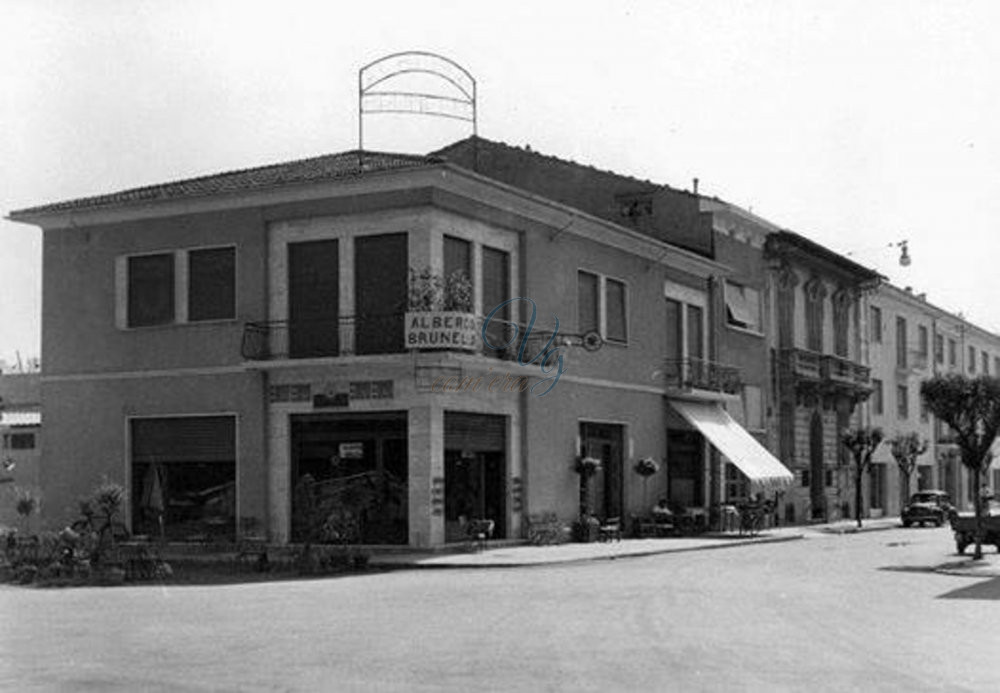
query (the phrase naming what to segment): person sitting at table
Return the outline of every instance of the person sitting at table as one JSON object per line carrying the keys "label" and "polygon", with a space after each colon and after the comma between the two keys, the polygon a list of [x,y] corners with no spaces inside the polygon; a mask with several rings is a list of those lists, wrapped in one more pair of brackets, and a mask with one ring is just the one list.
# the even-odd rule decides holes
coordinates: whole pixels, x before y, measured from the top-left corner
{"label": "person sitting at table", "polygon": [[659,524],[673,524],[674,520],[674,515],[668,506],[668,502],[665,497],[659,499],[656,505],[652,508],[651,513],[654,523]]}

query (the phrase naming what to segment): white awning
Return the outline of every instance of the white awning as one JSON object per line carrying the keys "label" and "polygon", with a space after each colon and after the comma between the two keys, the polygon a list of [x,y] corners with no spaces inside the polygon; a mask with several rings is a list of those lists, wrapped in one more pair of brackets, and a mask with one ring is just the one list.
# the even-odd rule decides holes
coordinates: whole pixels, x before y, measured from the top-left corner
{"label": "white awning", "polygon": [[794,476],[789,470],[749,433],[743,428],[717,403],[708,403],[670,400],[670,404],[690,423],[704,435],[720,453],[741,470],[752,483],[765,487],[786,486],[792,483]]}
{"label": "white awning", "polygon": [[41,413],[33,411],[14,411],[9,410],[5,411],[0,411],[0,426],[39,426],[41,423]]}

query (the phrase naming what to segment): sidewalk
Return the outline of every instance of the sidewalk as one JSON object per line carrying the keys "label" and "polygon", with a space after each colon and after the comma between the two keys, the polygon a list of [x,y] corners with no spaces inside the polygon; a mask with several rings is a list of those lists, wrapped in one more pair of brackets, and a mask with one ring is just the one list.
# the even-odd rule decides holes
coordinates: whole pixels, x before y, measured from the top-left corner
{"label": "sidewalk", "polygon": [[864,519],[862,529],[858,529],[853,519],[818,525],[788,526],[768,529],[753,537],[730,534],[709,533],[690,537],[634,539],[603,543],[570,543],[546,546],[521,545],[490,548],[480,551],[452,552],[408,552],[376,555],[371,558],[370,564],[388,568],[433,569],[466,568],[510,568],[579,563],[587,561],[608,560],[681,552],[717,549],[798,540],[815,533],[840,534],[888,530],[901,526],[898,516],[874,519]]}
{"label": "sidewalk", "polygon": [[374,555],[370,561],[372,565],[391,568],[434,569],[463,568],[509,568],[578,563],[587,561],[610,560],[670,553],[714,549],[781,542],[803,539],[805,527],[782,527],[767,530],[754,537],[716,534],[711,533],[693,537],[630,539],[611,542],[573,543],[545,546],[522,545],[448,554],[421,552]]}

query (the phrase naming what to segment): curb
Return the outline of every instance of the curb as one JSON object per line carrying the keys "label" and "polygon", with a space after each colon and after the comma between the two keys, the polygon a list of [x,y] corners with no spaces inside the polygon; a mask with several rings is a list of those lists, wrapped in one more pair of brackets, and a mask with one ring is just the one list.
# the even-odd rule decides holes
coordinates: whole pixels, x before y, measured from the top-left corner
{"label": "curb", "polygon": [[380,568],[394,570],[404,570],[409,569],[426,570],[477,569],[537,568],[578,564],[601,561],[612,561],[622,559],[632,559],[672,553],[681,553],[757,545],[787,542],[806,538],[804,534],[721,542],[716,544],[674,548],[657,549],[649,551],[638,551],[609,555],[598,555],[528,562],[480,563],[434,563],[373,561],[372,565]]}

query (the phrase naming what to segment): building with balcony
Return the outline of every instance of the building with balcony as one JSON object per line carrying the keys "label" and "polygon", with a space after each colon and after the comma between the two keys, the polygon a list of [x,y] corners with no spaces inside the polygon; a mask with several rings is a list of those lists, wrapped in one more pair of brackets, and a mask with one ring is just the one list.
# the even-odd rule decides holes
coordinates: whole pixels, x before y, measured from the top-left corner
{"label": "building with balcony", "polygon": [[866,363],[863,323],[863,297],[878,286],[880,275],[793,232],[783,231],[768,235],[764,253],[771,264],[770,303],[774,306],[772,340],[781,457],[795,472],[796,480],[785,499],[784,511],[788,521],[828,519],[851,515],[850,479],[839,436],[843,430],[860,422],[857,405],[867,399],[871,391],[870,369]]}
{"label": "building with balcony", "polygon": [[[870,514],[898,514],[904,498],[917,489],[940,489],[946,491],[960,509],[973,509],[976,484],[960,461],[953,431],[926,410],[920,397],[920,383],[935,374],[1000,375],[1000,337],[975,326],[961,316],[950,313],[928,302],[925,295],[885,283],[867,297],[869,359],[872,370],[872,396],[865,406],[864,418],[870,425],[882,428],[888,440],[899,434],[916,432],[929,448],[917,459],[917,468],[907,489],[887,442],[875,451],[871,476],[866,480],[865,501]],[[987,483],[1000,490],[1000,469],[995,461]]]}
{"label": "building with balcony", "polygon": [[[582,500],[575,460],[591,456],[602,463],[582,502],[601,518],[641,513],[654,501],[633,466],[643,456],[667,462],[651,486],[683,507],[705,510],[719,494],[722,476],[709,465],[709,449],[719,449],[756,482],[782,483],[789,473],[725,411],[742,400],[740,369],[715,361],[716,288],[731,274],[727,265],[592,210],[583,188],[570,200],[482,174],[462,159],[354,151],[24,209],[10,217],[44,229],[42,399],[48,431],[40,469],[46,523],[57,527],[73,517],[77,499],[105,476],[129,488],[127,519],[134,533],[155,533],[161,516],[168,540],[220,542],[262,527],[275,543],[320,540],[430,547],[461,539],[470,519],[491,519],[496,538],[520,538],[530,514],[554,513],[566,522],[577,518]],[[677,223],[703,224],[697,198],[678,193],[691,212]]]}

